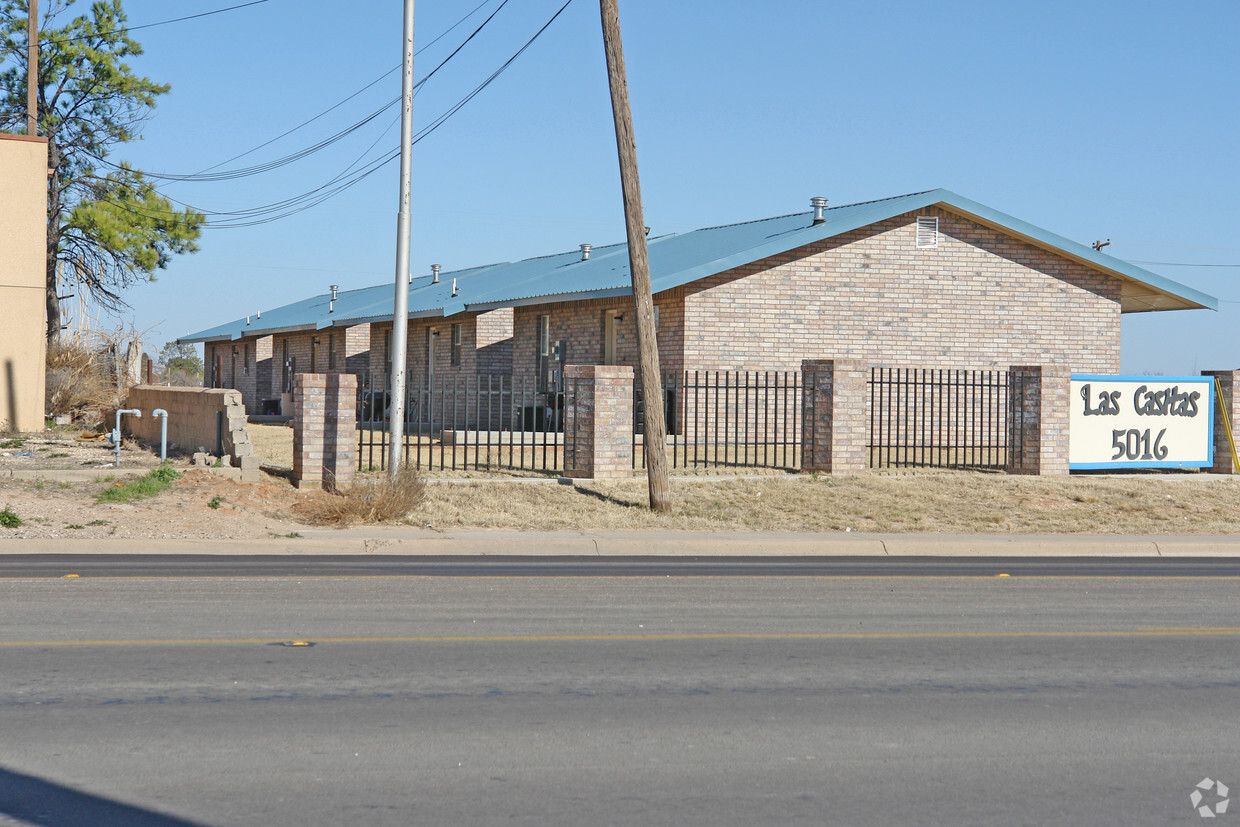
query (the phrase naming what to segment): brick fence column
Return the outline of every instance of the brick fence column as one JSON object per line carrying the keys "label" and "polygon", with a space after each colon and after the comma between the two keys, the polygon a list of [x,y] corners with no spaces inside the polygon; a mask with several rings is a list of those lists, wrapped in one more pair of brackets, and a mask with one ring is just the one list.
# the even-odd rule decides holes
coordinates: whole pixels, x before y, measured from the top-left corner
{"label": "brick fence column", "polygon": [[299,489],[308,484],[315,487],[322,487],[324,476],[324,458],[326,438],[327,375],[299,373],[294,376],[293,400],[294,456],[293,484]]}
{"label": "brick fence column", "polygon": [[1012,474],[1047,475],[1065,475],[1069,473],[1070,370],[1061,366],[1012,366],[1009,370],[1012,393],[1010,409],[1013,420],[1013,430],[1006,471]]}
{"label": "brick fence column", "polygon": [[350,483],[355,477],[357,462],[357,437],[356,420],[358,379],[356,375],[335,373],[327,375],[326,390],[323,470],[323,486],[329,490]]}
{"label": "brick fence column", "polygon": [[866,371],[863,362],[851,360],[807,359],[802,361],[802,384],[804,404],[801,471],[820,471],[840,476],[864,473],[867,468],[866,445]]}
{"label": "brick fence column", "polygon": [[634,369],[630,366],[567,365],[564,369],[566,401],[565,443],[566,447],[565,475],[573,478],[590,479],[631,477],[633,473]]}
{"label": "brick fence column", "polygon": [[[1221,388],[1221,401],[1226,407],[1227,415],[1234,435],[1238,427],[1237,420],[1237,402],[1240,402],[1240,370],[1226,370],[1222,371],[1202,371],[1202,375],[1216,378]],[[1213,441],[1213,464],[1211,472],[1221,474],[1236,474],[1240,472],[1234,463],[1223,417],[1215,410]]]}

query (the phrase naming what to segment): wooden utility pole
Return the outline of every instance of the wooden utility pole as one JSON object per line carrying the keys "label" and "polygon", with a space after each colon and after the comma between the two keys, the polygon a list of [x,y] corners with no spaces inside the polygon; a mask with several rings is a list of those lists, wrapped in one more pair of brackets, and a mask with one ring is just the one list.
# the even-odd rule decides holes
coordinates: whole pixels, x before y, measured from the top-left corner
{"label": "wooden utility pole", "polygon": [[601,17],[620,168],[639,354],[639,369],[644,401],[644,444],[650,507],[654,511],[666,512],[672,510],[666,444],[666,429],[650,276],[633,127],[628,92],[617,4],[618,0],[600,0]]}
{"label": "wooden utility pole", "polygon": [[28,11],[28,72],[27,117],[27,135],[32,136],[37,135],[37,93],[39,74],[38,57],[39,53],[38,38],[38,0],[29,0]]}

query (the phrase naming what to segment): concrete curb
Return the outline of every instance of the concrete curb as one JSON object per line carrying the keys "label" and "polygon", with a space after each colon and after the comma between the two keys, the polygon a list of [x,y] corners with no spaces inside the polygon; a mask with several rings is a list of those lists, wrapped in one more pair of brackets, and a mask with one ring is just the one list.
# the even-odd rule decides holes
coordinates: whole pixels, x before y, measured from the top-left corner
{"label": "concrete curb", "polygon": [[253,539],[77,540],[63,538],[0,540],[0,554],[147,554],[303,556],[326,555],[356,555],[590,557],[864,556],[1027,557],[1240,557],[1240,536],[1113,537],[1065,535],[996,536],[988,535],[863,535],[716,534],[684,532],[570,532],[460,531],[443,533],[425,529],[309,530],[302,536]]}

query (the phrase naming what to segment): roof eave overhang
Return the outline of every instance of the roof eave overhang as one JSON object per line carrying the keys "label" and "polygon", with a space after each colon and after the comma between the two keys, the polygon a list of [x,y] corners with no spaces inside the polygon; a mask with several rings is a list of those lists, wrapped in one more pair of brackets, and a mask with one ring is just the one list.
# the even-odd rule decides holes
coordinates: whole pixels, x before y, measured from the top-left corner
{"label": "roof eave overhang", "polygon": [[179,338],[175,341],[179,344],[211,343],[224,341],[225,342],[233,340],[231,334],[218,334],[220,335],[205,336],[193,335]]}
{"label": "roof eave overhang", "polygon": [[1121,289],[1121,313],[1148,312],[1170,310],[1203,309],[1217,310],[1218,303],[1216,298],[1070,240],[945,190],[938,190],[927,194],[937,196],[932,202],[983,225],[1002,232],[1091,268],[1119,278],[1123,285]]}
{"label": "roof eave overhang", "polygon": [[631,287],[625,287],[568,293],[552,294],[515,299],[465,305],[461,305],[462,310],[479,313],[504,308],[511,308],[563,302],[572,302],[631,295],[632,291]]}
{"label": "roof eave overhang", "polygon": [[[339,319],[324,327],[340,327],[353,326],[361,324],[386,323],[394,323],[394,313],[387,313],[362,316],[358,316]],[[411,311],[406,315],[408,319],[438,318],[446,315],[443,308],[433,308],[429,310]]]}

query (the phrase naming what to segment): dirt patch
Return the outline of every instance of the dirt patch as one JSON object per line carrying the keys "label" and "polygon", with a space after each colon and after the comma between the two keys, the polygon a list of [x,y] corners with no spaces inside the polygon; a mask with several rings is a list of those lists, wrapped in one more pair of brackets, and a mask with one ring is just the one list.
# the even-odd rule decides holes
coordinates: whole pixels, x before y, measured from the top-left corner
{"label": "dirt patch", "polygon": [[[710,531],[1127,534],[1240,534],[1240,478],[1199,474],[1036,478],[962,472],[937,472],[899,475],[875,474],[849,478],[791,475],[756,478],[673,478],[673,513],[653,514],[646,507],[645,478],[562,485],[552,480],[525,481],[497,478],[425,485],[425,499],[403,521],[441,529],[594,530],[659,529]],[[111,463],[114,455],[107,444],[78,440],[76,433],[50,432],[37,435],[0,435],[0,443],[20,438],[22,445],[0,449],[0,475],[0,512],[8,508],[24,525],[0,529],[0,538],[178,538],[255,539],[301,532],[322,509],[323,492],[295,490],[286,478],[265,474],[260,484],[238,484],[189,467],[183,458],[173,464],[184,473],[170,489],[149,500],[117,504],[99,503],[95,495],[113,480],[71,483],[14,479],[6,469],[88,469]],[[280,426],[250,426],[257,452],[269,466],[291,463],[291,429]],[[122,451],[122,467],[142,471],[159,464],[152,451],[126,445]]]}
{"label": "dirt patch", "polygon": [[[51,430],[36,434],[1,434],[0,442],[0,511],[7,510],[21,520],[22,526],[0,529],[0,538],[147,539],[235,539],[285,535],[306,527],[294,514],[307,494],[294,489],[284,478],[267,477],[259,484],[239,484],[213,475],[207,471],[191,469],[185,457],[172,458],[172,465],[183,474],[168,490],[151,499],[124,503],[99,502],[96,495],[107,487],[119,485],[123,474],[147,471],[160,465],[157,446],[143,446],[129,439],[122,444],[119,471],[113,470],[116,457],[115,448],[105,440],[77,430]],[[55,472],[91,472],[95,480],[57,483]],[[15,479],[13,472],[52,472],[47,479]]]}
{"label": "dirt patch", "polygon": [[[116,460],[115,447],[108,442],[105,436],[86,431],[68,430],[55,430],[37,434],[0,434],[0,477],[9,476],[11,471],[46,470],[75,470],[113,467]],[[121,465],[127,468],[147,468],[159,465],[159,456],[127,439],[121,448]]]}
{"label": "dirt patch", "polygon": [[150,499],[124,503],[101,503],[94,497],[99,490],[118,483],[108,480],[85,483],[61,483],[0,480],[0,509],[7,508],[22,520],[23,526],[0,530],[0,538],[66,538],[79,540],[97,538],[142,539],[249,539],[286,535],[307,527],[289,516],[301,495],[282,480],[251,484],[234,483],[201,470],[183,468],[183,476],[173,482],[170,489]]}

